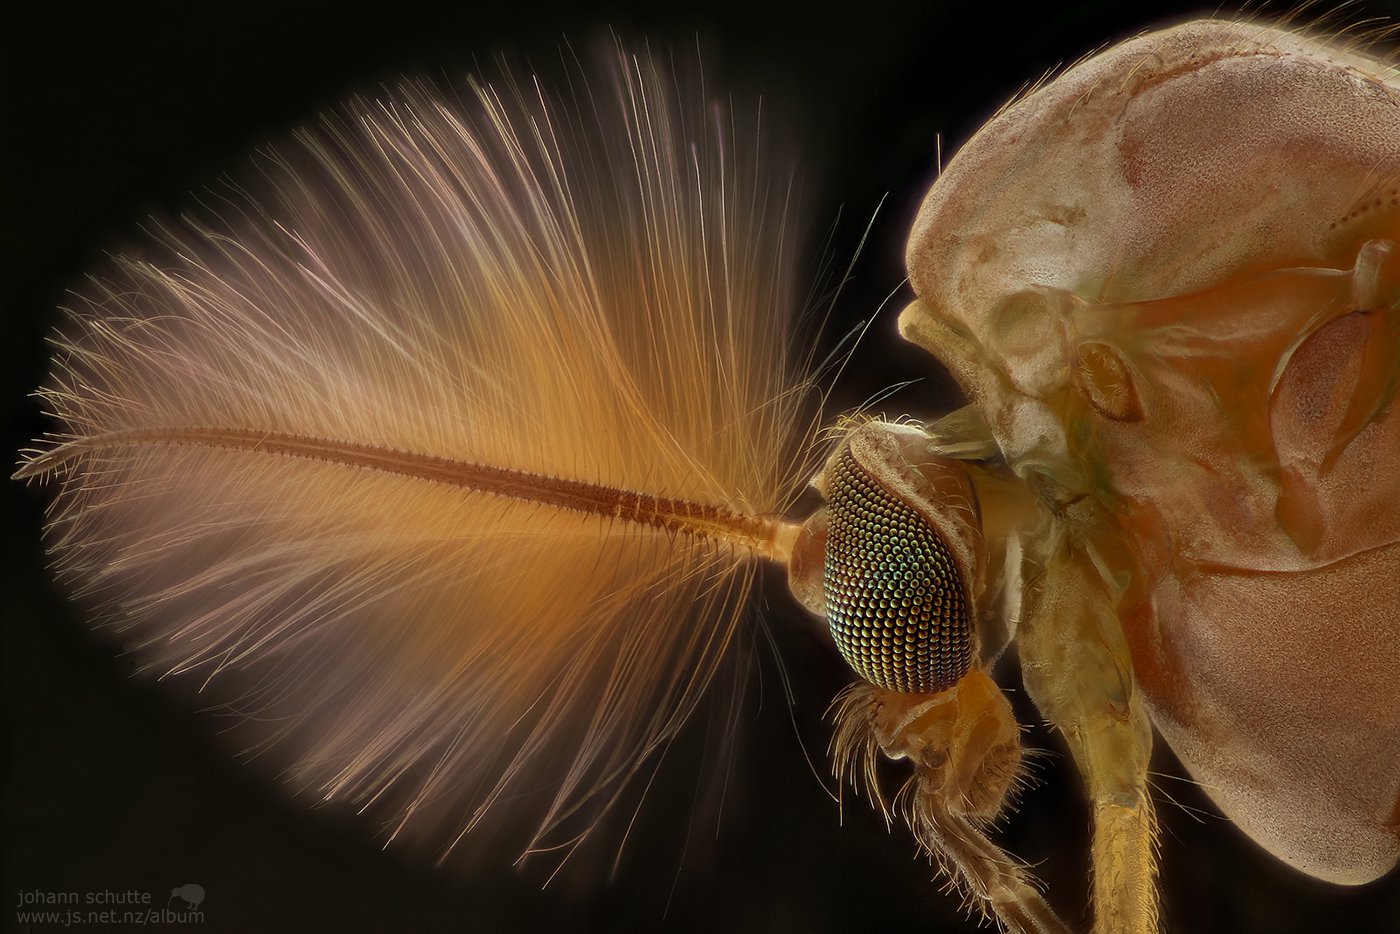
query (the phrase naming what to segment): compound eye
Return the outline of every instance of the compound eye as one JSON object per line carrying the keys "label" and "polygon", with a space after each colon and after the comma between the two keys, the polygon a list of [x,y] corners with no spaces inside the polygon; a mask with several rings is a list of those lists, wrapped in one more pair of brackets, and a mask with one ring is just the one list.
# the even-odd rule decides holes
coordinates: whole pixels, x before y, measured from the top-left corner
{"label": "compound eye", "polygon": [[828,528],[823,573],[825,609],[831,633],[841,654],[857,673],[875,686],[905,693],[935,693],[951,687],[969,670],[973,651],[968,593],[962,570],[949,544],[929,521],[862,466],[849,445],[830,462],[825,479],[828,502]]}

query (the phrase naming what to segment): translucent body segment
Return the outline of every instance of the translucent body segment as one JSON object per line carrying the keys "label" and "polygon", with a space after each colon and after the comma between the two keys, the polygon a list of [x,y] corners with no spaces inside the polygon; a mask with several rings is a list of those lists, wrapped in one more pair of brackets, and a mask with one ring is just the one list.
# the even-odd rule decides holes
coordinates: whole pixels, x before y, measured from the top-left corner
{"label": "translucent body segment", "polygon": [[917,300],[901,317],[901,332],[945,361],[979,411],[1011,466],[1096,549],[1097,573],[1119,589],[1111,605],[1122,622],[1147,709],[1180,756],[1230,818],[1277,855],[1321,878],[1360,883],[1386,872],[1400,856],[1394,816],[1400,785],[1400,670],[1387,549],[1400,535],[1400,421],[1392,415],[1400,362],[1400,283],[1394,246],[1400,239],[1400,99],[1393,67],[1360,54],[1258,24],[1202,21],[1128,41],[1078,66],[990,121],[952,161],[924,202],[907,250]]}

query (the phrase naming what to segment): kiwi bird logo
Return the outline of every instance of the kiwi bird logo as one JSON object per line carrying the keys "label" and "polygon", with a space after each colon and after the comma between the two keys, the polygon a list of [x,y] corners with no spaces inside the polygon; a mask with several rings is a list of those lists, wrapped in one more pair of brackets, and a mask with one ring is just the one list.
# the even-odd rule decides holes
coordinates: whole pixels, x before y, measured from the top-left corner
{"label": "kiwi bird logo", "polygon": [[191,883],[176,887],[172,891],[168,903],[178,897],[184,902],[188,909],[197,910],[205,898],[205,891],[202,885]]}

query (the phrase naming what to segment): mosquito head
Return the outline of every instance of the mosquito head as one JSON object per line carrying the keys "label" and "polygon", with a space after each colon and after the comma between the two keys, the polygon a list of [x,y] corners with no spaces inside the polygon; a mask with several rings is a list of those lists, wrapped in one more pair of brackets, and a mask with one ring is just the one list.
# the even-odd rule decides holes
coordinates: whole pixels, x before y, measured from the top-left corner
{"label": "mosquito head", "polygon": [[962,463],[930,453],[929,437],[914,427],[869,421],[847,433],[815,482],[828,503],[806,523],[790,564],[790,582],[796,597],[811,609],[825,616],[838,651],[861,677],[880,688],[907,693],[935,693],[953,686],[970,669],[977,648],[972,599],[980,538],[975,495]]}

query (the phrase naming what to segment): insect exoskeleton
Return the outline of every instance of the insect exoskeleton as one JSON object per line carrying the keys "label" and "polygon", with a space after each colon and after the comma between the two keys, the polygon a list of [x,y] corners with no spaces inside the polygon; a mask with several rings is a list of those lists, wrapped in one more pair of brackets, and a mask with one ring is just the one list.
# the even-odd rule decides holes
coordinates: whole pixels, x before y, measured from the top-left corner
{"label": "insect exoskeleton", "polygon": [[955,882],[971,894],[976,905],[1027,930],[1059,930],[1060,925],[1018,866],[983,835],[984,826],[1003,811],[1019,775],[1022,759],[1018,728],[1009,703],[986,670],[1005,646],[1020,594],[1020,540],[1043,529],[1046,513],[1022,485],[996,466],[949,455],[938,430],[871,420],[847,430],[813,483],[827,503],[805,522],[788,560],[791,589],[808,608],[825,617],[837,649],[863,680],[846,691],[836,705],[838,724],[833,749],[839,777],[862,779],[870,796],[889,813],[876,773],[879,753],[892,760],[909,760],[914,768],[897,800],[923,846],[953,872]]}
{"label": "insect exoskeleton", "polygon": [[920,433],[873,422],[853,432],[829,460],[820,481],[828,502],[822,589],[831,634],[843,656],[866,681],[889,690],[908,693],[935,693],[953,687],[970,667],[974,646],[969,589],[982,565],[976,554],[981,543],[973,513],[972,492],[965,473],[939,460],[919,463],[907,448],[920,442]]}
{"label": "insect exoskeleton", "polygon": [[[1079,697],[1078,719],[1093,714],[1071,651],[1088,619],[1126,665],[1117,680],[1105,678],[1096,704],[1125,711],[1142,696],[1155,725],[1226,815],[1274,854],[1320,879],[1357,884],[1385,874],[1400,858],[1400,633],[1394,608],[1400,601],[1400,423],[1391,406],[1400,380],[1400,89],[1394,68],[1345,46],[1256,24],[1204,21],[1144,36],[1087,61],[999,114],[967,144],[932,186],[911,234],[907,259],[917,299],[901,316],[901,332],[947,364],[988,429],[985,438],[1053,511],[1061,549],[1049,555],[1041,603],[1058,607],[1020,647],[1032,696],[1063,727],[1064,697]],[[1127,775],[1128,754],[1078,755],[1091,788],[1114,762]]]}
{"label": "insect exoskeleton", "polygon": [[1043,519],[1039,503],[1010,472],[972,458],[978,451],[950,451],[945,432],[962,430],[960,416],[927,429],[914,425],[869,420],[849,427],[811,484],[827,502],[805,521],[789,559],[789,582],[802,605],[827,619],[837,648],[854,670],[869,682],[894,691],[933,693],[950,687],[974,664],[991,665],[1006,647],[1015,613],[1007,604],[1021,599],[1019,560],[1024,543]]}

